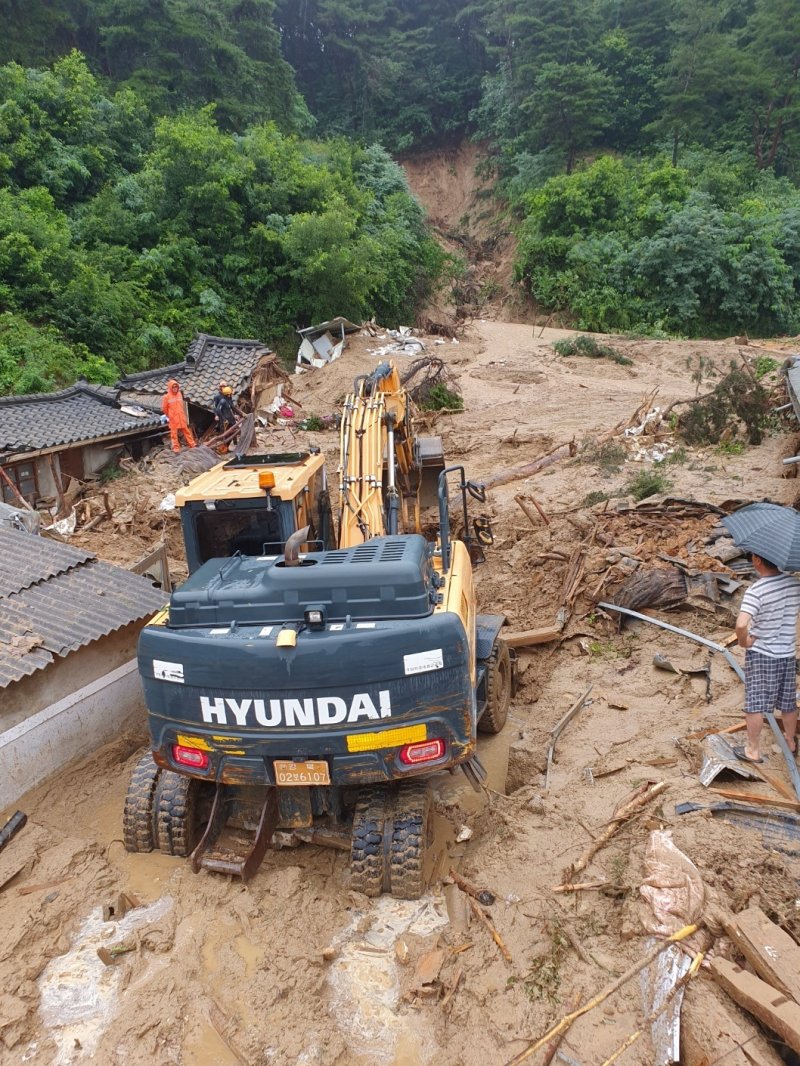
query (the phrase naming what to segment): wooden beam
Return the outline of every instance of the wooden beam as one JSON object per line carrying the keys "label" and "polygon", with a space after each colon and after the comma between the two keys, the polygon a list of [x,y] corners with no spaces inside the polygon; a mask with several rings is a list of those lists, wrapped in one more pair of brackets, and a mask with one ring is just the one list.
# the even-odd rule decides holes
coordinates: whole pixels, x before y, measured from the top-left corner
{"label": "wooden beam", "polygon": [[766,797],[748,790],[719,787],[712,787],[708,790],[729,800],[773,807],[777,809],[800,812],[800,802],[776,797]]}
{"label": "wooden beam", "polygon": [[800,1006],[791,999],[751,973],[723,958],[714,958],[710,964],[712,973],[721,987],[730,995],[732,999],[755,1017],[758,1021],[777,1034],[794,1051],[800,1053]]}
{"label": "wooden beam", "polygon": [[507,635],[501,634],[503,640],[508,647],[513,648],[532,646],[548,643],[558,639],[562,634],[562,628],[556,625],[552,625],[542,628],[515,632]]}
{"label": "wooden beam", "polygon": [[730,923],[726,923],[726,932],[760,977],[782,993],[800,1003],[800,947],[787,933],[774,923],[756,906],[751,906],[734,916]]}
{"label": "wooden beam", "polygon": [[743,1012],[712,980],[697,979],[687,986],[681,1013],[681,1034],[680,1061],[683,1066],[707,1066],[716,1060],[722,1066],[782,1066],[782,1061],[751,1017]]}

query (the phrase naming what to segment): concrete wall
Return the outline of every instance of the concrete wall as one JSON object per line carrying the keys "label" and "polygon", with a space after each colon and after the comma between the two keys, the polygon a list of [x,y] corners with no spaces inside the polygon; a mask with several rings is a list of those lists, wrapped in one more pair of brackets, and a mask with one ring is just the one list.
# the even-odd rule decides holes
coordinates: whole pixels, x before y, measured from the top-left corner
{"label": "concrete wall", "polygon": [[119,666],[135,658],[137,642],[142,623],[136,622],[62,658],[57,658],[47,667],[0,690],[0,731],[9,728],[29,716],[58,701]]}
{"label": "concrete wall", "polygon": [[0,811],[16,804],[22,795],[59,770],[74,758],[87,755],[116,737],[133,717],[145,715],[141,686],[136,661],[131,661],[106,674],[62,700],[43,709],[15,726],[0,733]]}

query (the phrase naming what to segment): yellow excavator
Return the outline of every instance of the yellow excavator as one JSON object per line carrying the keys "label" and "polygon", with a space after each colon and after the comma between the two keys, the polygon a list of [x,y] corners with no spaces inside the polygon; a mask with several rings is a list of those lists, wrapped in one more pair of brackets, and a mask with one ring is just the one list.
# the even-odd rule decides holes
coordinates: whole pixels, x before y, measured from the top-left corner
{"label": "yellow excavator", "polygon": [[[340,514],[335,544],[324,462],[318,453],[238,456],[201,475],[177,494],[191,577],[172,594],[169,606],[143,629],[139,647],[139,668],[148,709],[151,746],[134,770],[125,805],[124,838],[127,849],[191,856],[192,867],[252,877],[271,842],[308,841],[350,851],[352,887],[374,896],[384,891],[414,899],[424,890],[425,851],[429,843],[429,775],[461,766],[476,789],[485,775],[476,753],[477,731],[498,732],[504,724],[512,691],[514,664],[499,634],[505,618],[477,614],[471,565],[492,537],[487,521],[478,519],[469,533],[468,496],[483,500],[482,488],[467,481],[462,466],[444,469],[440,439],[413,436],[411,403],[395,367],[386,364],[359,380],[345,402],[340,437]],[[450,492],[457,475],[463,539],[451,537]],[[433,540],[422,535],[426,512],[434,503],[438,516]]]}

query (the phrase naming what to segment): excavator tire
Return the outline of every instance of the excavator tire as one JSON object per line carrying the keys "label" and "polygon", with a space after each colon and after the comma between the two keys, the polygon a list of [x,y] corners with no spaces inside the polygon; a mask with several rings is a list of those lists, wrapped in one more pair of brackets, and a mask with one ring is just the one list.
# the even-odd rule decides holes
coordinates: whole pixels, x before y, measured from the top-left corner
{"label": "excavator tire", "polygon": [[183,857],[190,855],[200,838],[200,824],[198,812],[201,783],[195,779],[167,770],[162,770],[155,797],[156,819],[156,838],[159,849],[165,854]]}
{"label": "excavator tire", "polygon": [[156,845],[156,834],[154,810],[154,798],[161,770],[153,760],[152,754],[148,751],[138,761],[133,771],[126,796],[123,815],[123,841],[126,850],[130,852],[151,852]]}
{"label": "excavator tire", "polygon": [[486,684],[487,698],[486,707],[478,722],[478,731],[489,734],[498,734],[503,728],[506,722],[511,698],[512,676],[512,667],[508,647],[502,639],[498,638],[495,642],[487,662],[487,671]]}
{"label": "excavator tire", "polygon": [[354,812],[351,840],[351,888],[370,897],[378,897],[384,889],[384,835],[387,809],[387,793],[385,788],[364,788],[359,793]]}
{"label": "excavator tire", "polygon": [[420,898],[425,889],[425,859],[430,840],[430,792],[425,782],[409,782],[401,785],[396,797],[392,823],[392,832],[389,852],[391,893],[395,898],[413,900]]}

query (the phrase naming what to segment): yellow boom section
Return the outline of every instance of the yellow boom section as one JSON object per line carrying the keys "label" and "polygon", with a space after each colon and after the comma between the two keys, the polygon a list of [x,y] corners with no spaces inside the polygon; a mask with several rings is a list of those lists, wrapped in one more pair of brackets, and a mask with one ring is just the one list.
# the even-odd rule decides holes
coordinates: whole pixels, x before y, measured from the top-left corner
{"label": "yellow boom section", "polygon": [[385,404],[383,393],[376,388],[371,396],[366,396],[366,382],[362,381],[357,392],[347,396],[340,428],[340,476],[341,514],[339,534],[339,547],[349,547],[385,533],[382,478],[384,445],[386,433],[384,424]]}

